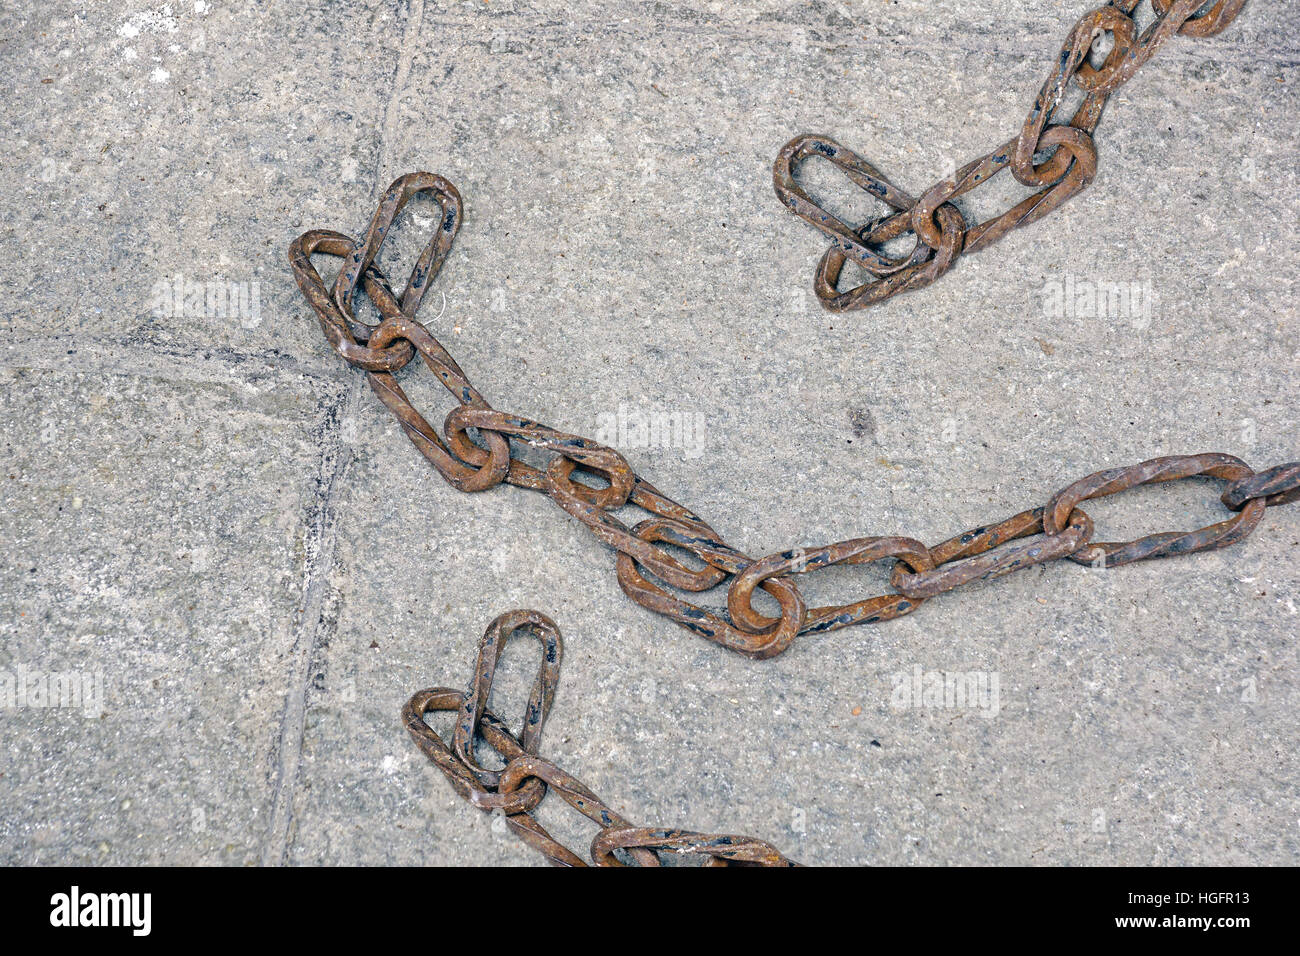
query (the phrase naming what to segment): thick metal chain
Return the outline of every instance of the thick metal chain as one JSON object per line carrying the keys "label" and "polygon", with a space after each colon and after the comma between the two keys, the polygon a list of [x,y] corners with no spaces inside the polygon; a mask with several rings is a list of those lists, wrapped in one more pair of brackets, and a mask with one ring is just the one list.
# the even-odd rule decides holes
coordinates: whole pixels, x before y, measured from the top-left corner
{"label": "thick metal chain", "polygon": [[[403,722],[417,745],[445,776],[458,794],[483,811],[503,814],[506,826],[553,864],[565,866],[587,866],[581,857],[558,842],[532,814],[549,790],[599,827],[590,849],[591,861],[599,866],[621,866],[625,860],[645,866],[659,866],[663,857],[702,856],[706,865],[797,866],[769,844],[753,837],[633,826],[575,777],[538,755],[542,731],[554,698],[563,651],[560,630],[550,618],[535,610],[514,610],[493,620],[483,635],[468,691],[439,687],[418,691],[403,708]],[[517,738],[487,707],[495,671],[506,642],[514,633],[531,633],[542,643],[542,659]],[[425,713],[451,710],[457,714],[451,747],[424,720]],[[506,764],[501,771],[484,769],[475,759],[475,742],[481,738]]]}
{"label": "thick metal chain", "polygon": [[[892,184],[864,158],[828,137],[808,134],[797,136],[782,148],[773,166],[773,185],[778,196],[789,209],[833,240],[817,267],[813,288],[823,307],[834,312],[865,309],[897,294],[926,286],[947,271],[962,254],[979,251],[1020,227],[1039,220],[1088,186],[1097,171],[1097,155],[1093,135],[1107,101],[1174,33],[1203,38],[1222,32],[1239,13],[1246,0],[1219,0],[1200,16],[1195,15],[1206,0],[1152,0],[1153,21],[1139,33],[1133,14],[1142,0],[1114,0],[1084,15],[1072,28],[1018,135],[933,185],[917,199]],[[805,160],[819,156],[839,167],[850,180],[895,211],[854,229],[820,206],[795,182],[794,173]],[[1037,191],[1005,212],[974,226],[951,202],[1009,168],[1018,182]],[[1071,80],[1084,92],[1083,100],[1067,123],[1052,124]],[[842,268],[850,259],[876,278],[843,293],[838,288]],[[908,256],[886,256],[882,246],[911,232],[917,240]],[[1114,44],[1099,67],[1088,62],[1094,41],[1109,33]]]}
{"label": "thick metal chain", "polygon": [[[1256,472],[1237,457],[1221,453],[1169,456],[1090,474],[1053,495],[1045,504],[928,547],[910,536],[865,537],[752,558],[728,545],[705,521],[637,475],[620,453],[604,444],[492,408],[441,344],[414,318],[421,301],[447,257],[463,217],[461,198],[450,181],[420,171],[401,177],[387,190],[362,241],[328,230],[307,231],[289,246],[290,265],[331,346],[361,371],[417,447],[451,486],[470,493],[508,484],[544,493],[616,552],[618,584],[634,601],[723,646],[758,659],[782,653],[796,636],[895,619],[948,590],[1064,557],[1096,569],[1225,547],[1249,536],[1267,508],[1300,499],[1300,461]],[[1197,18],[1195,0],[1152,0],[1158,19],[1138,37],[1130,16],[1138,0],[1119,0],[1089,14],[1074,29],[1019,136],[913,200],[859,157],[825,137],[798,137],[781,152],[774,179],[784,202],[834,239],[818,271],[817,294],[829,309],[859,308],[933,281],[964,251],[972,251],[1043,215],[1088,184],[1096,167],[1091,135],[1106,99],[1175,31],[1202,37],[1218,32],[1236,15],[1245,0],[1221,0]],[[563,646],[555,624],[536,611],[514,611],[496,619],[485,634],[469,691],[434,688],[416,694],[403,711],[408,731],[461,795],[484,810],[500,810],[511,829],[553,863],[584,866],[582,859],[553,839],[531,814],[549,788],[600,826],[590,854],[597,865],[658,864],[663,853],[701,855],[713,864],[791,865],[777,850],[759,839],[633,827],[574,777],[538,756],[542,727],[554,696]],[[1222,480],[1227,518],[1202,529],[1151,534],[1130,542],[1098,542],[1082,502],[1142,485],[1198,476]],[[898,212],[855,230],[821,210],[793,183],[794,168],[810,155],[823,155]],[[543,660],[519,738],[485,707],[504,640],[520,628],[534,633],[543,643]],[[374,262],[396,216],[413,195],[428,193],[442,208],[439,224],[399,297]],[[890,592],[841,605],[808,608],[793,578],[835,564],[863,564],[894,558]],[[1008,166],[1019,180],[1041,191],[997,218],[970,229],[950,201]],[[394,375],[418,355],[456,400],[440,434],[410,402]],[[1088,91],[1068,126],[1047,125],[1070,78]],[[833,288],[848,257],[880,278],[842,295]],[[442,709],[460,713],[449,748],[424,721],[424,713]],[[1113,32],[1116,45],[1099,68],[1085,63],[1085,54],[1099,31]],[[892,259],[873,248],[912,230],[919,238],[911,256]],[[480,737],[507,762],[502,771],[485,770],[474,761],[474,743]],[[351,305],[360,286],[382,316],[377,326],[357,320]],[[726,582],[726,608],[701,607],[681,595],[708,591]],[[344,260],[332,287],[327,287],[310,258],[317,253]],[[529,465],[513,453],[512,443],[553,453],[544,469]],[[751,603],[756,588],[776,599],[780,616],[764,616]],[[637,508],[647,517],[631,526],[616,513]],[[669,548],[692,555],[702,566],[684,564]]]}
{"label": "thick metal chain", "polygon": [[[413,316],[446,257],[461,223],[462,202],[453,184],[428,172],[403,175],[387,191],[363,241],[330,231],[308,231],[290,246],[290,259],[296,280],[317,315],[326,338],[347,362],[365,371],[371,386],[417,447],[452,486],[469,493],[505,483],[544,493],[617,553],[618,584],[634,601],[709,639],[754,658],[778,655],[800,634],[823,633],[858,624],[882,622],[912,612],[927,599],[970,582],[997,577],[1062,557],[1098,568],[1225,547],[1249,535],[1268,507],[1300,497],[1300,462],[1284,464],[1258,474],[1239,458],[1220,453],[1169,456],[1091,474],[1060,491],[1045,504],[929,547],[911,537],[877,536],[793,549],[755,559],[732,547],[705,521],[639,476],[619,452],[598,442],[492,408],[438,341]],[[1093,541],[1094,525],[1080,503],[1139,485],[1205,475],[1228,483],[1220,498],[1231,514],[1222,521],[1190,532],[1165,532],[1122,543]],[[430,193],[443,207],[439,228],[419,259],[399,299],[373,261],[401,207],[417,193]],[[834,564],[862,564],[895,558],[890,592],[841,605],[808,608],[793,578]],[[440,434],[407,398],[394,375],[418,354],[456,400]],[[358,286],[363,286],[383,318],[376,327],[357,320],[351,306]],[[320,252],[345,260],[332,289],[327,289],[310,258]],[[727,582],[726,609],[700,606],[681,595],[707,591]],[[544,470],[530,465],[512,454],[511,442],[554,453]],[[781,614],[774,618],[756,611],[751,599],[758,588],[775,598]],[[637,508],[647,516],[632,526],[614,512]],[[687,565],[668,548],[694,556],[703,566]],[[579,474],[604,482],[602,488],[574,479]]]}

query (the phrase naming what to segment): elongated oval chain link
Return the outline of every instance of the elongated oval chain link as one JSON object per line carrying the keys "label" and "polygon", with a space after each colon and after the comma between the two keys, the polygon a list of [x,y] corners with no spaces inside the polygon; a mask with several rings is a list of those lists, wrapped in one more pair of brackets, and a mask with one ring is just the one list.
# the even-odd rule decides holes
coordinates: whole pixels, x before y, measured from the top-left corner
{"label": "elongated oval chain link", "polygon": [[[1108,99],[1175,34],[1208,38],[1228,27],[1246,0],[1220,0],[1198,17],[1205,0],[1152,0],[1153,21],[1139,34],[1134,14],[1141,0],[1113,0],[1085,14],[1072,28],[1018,135],[989,153],[965,165],[914,200],[859,155],[825,136],[802,134],[782,147],[773,165],[773,186],[778,197],[792,212],[828,236],[832,243],[818,265],[813,285],[821,305],[832,313],[863,309],[906,291],[922,288],[941,276],[964,254],[979,251],[1014,230],[1039,220],[1088,186],[1096,174],[1097,156],[1093,135]],[[817,156],[830,161],[856,185],[895,211],[854,229],[817,204],[796,181],[795,172],[804,161]],[[969,224],[951,202],[1005,170],[1036,193],[977,226]],[[875,278],[843,293],[837,288],[844,264],[851,259]],[[1071,81],[1085,92],[1082,102],[1067,122],[1052,123]],[[913,232],[917,239],[910,256],[889,257],[880,250],[883,243]],[[1113,37],[1113,45],[1098,67],[1088,61],[1095,40],[1104,35]]]}

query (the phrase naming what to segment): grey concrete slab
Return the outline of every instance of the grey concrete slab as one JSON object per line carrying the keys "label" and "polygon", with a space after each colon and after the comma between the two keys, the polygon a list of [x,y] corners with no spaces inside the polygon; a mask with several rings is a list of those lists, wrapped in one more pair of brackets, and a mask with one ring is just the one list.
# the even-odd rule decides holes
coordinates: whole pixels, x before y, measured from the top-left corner
{"label": "grey concrete slab", "polygon": [[[1159,455],[1224,450],[1260,467],[1296,458],[1296,49],[1286,10],[1254,2],[1220,39],[1172,41],[1107,107],[1096,184],[1050,218],[963,262],[932,287],[855,316],[820,312],[808,286],[824,242],[771,195],[771,158],[795,132],[823,131],[862,153],[912,192],[1014,133],[1080,6],[1068,3],[634,3],[164,4],[129,1],[107,9],[56,3],[8,22],[0,63],[13,94],[2,120],[13,161],[0,169],[12,266],[2,306],[7,463],[0,671],[90,675],[91,707],[17,706],[0,711],[0,844],[5,862],[538,863],[499,823],[463,804],[405,736],[397,711],[418,687],[465,684],[482,628],[509,607],[538,607],[565,630],[567,658],[542,750],[636,822],[755,834],[808,863],[1295,863],[1298,853],[1296,516],[1271,509],[1249,540],[1228,550],[1107,571],[1052,564],[961,590],[889,624],[803,639],[774,661],[745,661],[633,606],[616,587],[613,556],[540,496],[506,488],[465,496],[441,482],[366,388],[327,348],[287,272],[285,247],[307,227],[360,232],[390,179],[418,167],[447,175],[466,197],[466,224],[422,316],[494,406],[592,437],[621,414],[684,414],[700,428],[678,443],[621,442],[632,466],[752,556],[868,534],[903,533],[931,543],[1033,506],[1086,473]],[[1139,489],[1087,507],[1107,540],[1221,520],[1218,482]],[[932,706],[909,691],[934,673],[998,681],[997,706]],[[813,603],[844,601],[887,587],[884,567],[823,571],[800,585]],[[1052,292],[1066,283],[1130,283],[1133,309],[1053,311]],[[508,650],[493,707],[513,719],[525,698],[537,652],[522,642]],[[417,203],[380,259],[394,276],[418,247],[429,210]],[[876,214],[827,169],[809,165],[807,181],[857,219]],[[401,380],[435,422],[451,405],[412,368]],[[548,804],[541,816],[580,849],[595,832]],[[990,214],[1023,192],[997,181],[966,208]]]}
{"label": "grey concrete slab", "polygon": [[302,629],[301,584],[310,562],[311,528],[303,520],[315,507],[321,423],[313,408],[319,398],[342,390],[322,381],[316,394],[263,388],[221,366],[199,380],[102,368],[88,371],[30,366],[9,352],[4,382],[7,506],[3,512],[3,649],[0,660],[7,681],[3,783],[5,796],[0,820],[6,862],[151,863],[241,863],[257,860],[274,801],[280,715],[285,700],[301,692],[288,684],[297,634]]}

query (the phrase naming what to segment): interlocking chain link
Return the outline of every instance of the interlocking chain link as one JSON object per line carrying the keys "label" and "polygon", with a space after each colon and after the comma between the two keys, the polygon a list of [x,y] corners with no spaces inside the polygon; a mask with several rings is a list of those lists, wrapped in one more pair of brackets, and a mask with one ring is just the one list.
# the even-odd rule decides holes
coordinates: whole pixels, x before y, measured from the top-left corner
{"label": "interlocking chain link", "polygon": [[[590,849],[591,861],[599,866],[641,865],[658,867],[664,857],[702,856],[706,865],[797,866],[767,842],[752,837],[634,826],[613,810],[587,786],[555,764],[538,756],[543,727],[554,699],[563,651],[560,630],[548,616],[534,610],[513,610],[491,622],[480,641],[476,665],[467,692],[438,686],[417,692],[402,710],[403,721],[414,741],[463,798],[485,811],[502,813],[507,827],[554,865],[585,866],[587,862],[553,838],[532,813],[550,790],[599,827]],[[542,643],[542,659],[518,736],[511,733],[504,722],[487,709],[495,671],[506,642],[515,633],[530,633]],[[425,722],[424,714],[434,711],[453,711],[457,714],[451,747]],[[502,771],[488,770],[476,763],[475,741],[482,740],[506,763]]]}
{"label": "interlocking chain link", "polygon": [[[1051,497],[1046,504],[929,547],[911,537],[869,537],[785,551],[755,559],[734,548],[694,512],[664,495],[637,473],[619,452],[598,442],[492,408],[438,341],[413,316],[446,257],[460,225],[462,203],[452,183],[426,172],[400,177],[386,192],[363,240],[320,229],[306,233],[290,246],[291,267],[331,346],[349,363],[363,370],[376,394],[395,415],[410,439],[452,486],[466,492],[483,491],[503,483],[542,492],[617,553],[617,579],[624,592],[640,604],[698,634],[751,657],[766,658],[783,652],[797,636],[889,620],[912,612],[925,600],[973,581],[997,577],[1062,557],[1097,568],[1227,547],[1249,535],[1267,508],[1300,498],[1300,462],[1281,465],[1258,474],[1237,457],[1216,453],[1163,457],[1086,476]],[[1233,514],[1205,529],[1156,533],[1125,543],[1093,541],[1094,527],[1081,502],[1141,484],[1201,476],[1228,482],[1220,500]],[[411,196],[428,192],[443,209],[439,225],[399,298],[374,262],[396,216]],[[891,591],[841,605],[808,608],[794,579],[835,564],[859,565],[892,559]],[[394,375],[418,355],[456,400],[440,434],[409,401]],[[351,304],[360,285],[383,318],[374,327],[355,319]],[[315,252],[343,258],[343,267],[329,290],[310,259]],[[687,599],[726,583],[725,607],[710,608]],[[544,469],[529,465],[513,453],[522,445],[552,454]],[[780,616],[770,617],[752,607],[756,588],[775,598]],[[615,512],[638,510],[646,516],[633,525]]]}
{"label": "interlocking chain link", "polygon": [[[950,268],[962,254],[980,251],[1016,228],[1035,222],[1084,189],[1096,175],[1097,157],[1093,136],[1107,101],[1175,33],[1196,37],[1211,37],[1226,28],[1239,13],[1246,0],[1219,0],[1198,16],[1206,0],[1152,0],[1153,21],[1140,33],[1133,15],[1142,0],[1114,0],[1084,15],[1072,28],[1018,135],[962,167],[915,199],[891,183],[864,158],[826,136],[803,134],[783,146],[773,166],[773,186],[787,208],[831,238],[831,245],[818,264],[813,288],[823,307],[835,313],[863,309],[903,292],[927,286]],[[895,211],[855,228],[820,207],[795,180],[795,172],[806,159],[819,156],[832,162],[854,183]],[[952,202],[1006,169],[1024,186],[1038,190],[1005,212],[976,225],[970,224]],[[875,278],[843,293],[837,288],[844,264],[851,259]],[[1067,122],[1053,122],[1070,81],[1085,92],[1081,103]],[[883,254],[883,244],[911,232],[917,238],[910,254],[899,257]],[[1114,44],[1099,67],[1087,59],[1096,39],[1109,33]]]}

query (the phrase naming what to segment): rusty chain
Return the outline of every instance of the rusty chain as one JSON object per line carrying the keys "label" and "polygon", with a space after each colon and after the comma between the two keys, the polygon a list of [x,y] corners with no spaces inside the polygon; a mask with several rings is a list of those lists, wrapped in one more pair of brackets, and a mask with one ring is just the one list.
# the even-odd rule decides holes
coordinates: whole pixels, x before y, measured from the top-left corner
{"label": "rusty chain", "polygon": [[[548,616],[534,610],[513,610],[491,622],[480,641],[475,669],[467,692],[438,686],[417,692],[403,708],[403,720],[414,741],[462,797],[483,811],[503,814],[505,824],[528,845],[542,853],[548,862],[564,866],[586,866],[585,860],[558,842],[532,814],[549,790],[562,798],[568,805],[600,827],[589,849],[592,862],[599,866],[621,866],[626,861],[645,866],[659,866],[662,860],[690,856],[703,857],[706,865],[797,866],[765,841],[745,836],[632,826],[578,779],[538,755],[543,727],[554,699],[563,651],[560,630]],[[525,710],[521,733],[517,737],[487,707],[496,668],[507,640],[515,633],[530,633],[542,643],[542,661]],[[450,747],[424,720],[425,713],[450,710],[457,713]],[[482,768],[475,759],[475,742],[480,739],[506,763],[500,771]]]}
{"label": "rusty chain", "polygon": [[[1226,547],[1250,534],[1267,508],[1300,497],[1300,462],[1284,464],[1257,474],[1239,458],[1220,453],[1168,456],[1089,475],[1054,495],[1046,504],[929,547],[909,536],[867,537],[780,552],[755,560],[728,544],[708,523],[639,476],[619,452],[598,442],[492,408],[445,349],[414,317],[421,299],[446,258],[461,221],[462,203],[453,184],[423,171],[401,177],[386,192],[362,242],[325,229],[307,232],[292,243],[289,258],[298,284],[314,310],[327,340],[347,362],[365,371],[370,384],[416,446],[452,486],[467,492],[483,491],[503,483],[542,492],[614,551],[620,587],[637,603],[731,649],[758,659],[780,654],[799,634],[826,633],[857,624],[883,622],[911,612],[927,599],[973,581],[997,577],[1062,557],[1099,568]],[[1122,543],[1093,541],[1094,527],[1081,502],[1140,485],[1205,475],[1228,483],[1220,498],[1230,514],[1225,520],[1191,532],[1165,532]],[[400,298],[374,263],[396,215],[412,196],[430,193],[443,209],[438,229],[419,258]],[[808,608],[793,578],[828,566],[865,564],[895,558],[889,592],[842,605]],[[407,398],[394,374],[418,355],[456,399],[440,434]],[[355,318],[351,304],[360,285],[383,317],[374,327]],[[313,253],[342,257],[343,267],[329,290],[311,261]],[[726,582],[726,608],[701,607],[680,595],[710,591]],[[545,468],[530,466],[512,452],[512,443],[554,453]],[[776,600],[780,616],[765,616],[752,606],[756,588]],[[636,508],[647,516],[632,526],[615,512]],[[601,488],[577,479],[578,475],[603,483]],[[683,552],[700,566],[685,563]]]}
{"label": "rusty chain", "polygon": [[[446,259],[462,222],[462,201],[454,185],[441,177],[422,171],[402,176],[386,191],[362,241],[331,230],[309,230],[289,246],[290,266],[330,345],[366,379],[423,455],[453,487],[470,493],[508,484],[543,493],[616,552],[617,582],[635,602],[710,640],[750,657],[767,658],[783,652],[797,636],[893,619],[952,589],[1065,557],[1095,569],[1227,547],[1250,535],[1267,508],[1300,499],[1300,461],[1256,472],[1237,457],[1220,453],[1168,456],[1088,475],[1053,495],[1047,503],[928,547],[910,536],[865,537],[752,558],[728,545],[700,516],[663,494],[633,470],[621,453],[601,443],[491,408],[452,357],[414,316]],[[1138,37],[1130,16],[1137,1],[1121,0],[1088,15],[1075,27],[1020,136],[913,200],[856,155],[824,137],[798,137],[782,151],[775,177],[782,200],[833,238],[819,268],[816,291],[828,309],[860,308],[932,281],[963,251],[973,251],[1053,209],[1088,183],[1096,166],[1091,137],[1106,99],[1175,31],[1196,36],[1216,34],[1237,14],[1244,0],[1221,0],[1199,17],[1191,0],[1152,0],[1159,19]],[[549,788],[601,827],[590,851],[595,864],[658,864],[663,853],[703,855],[712,864],[791,865],[773,846],[751,838],[632,827],[575,778],[538,755],[541,731],[555,692],[562,647],[558,627],[538,611],[512,611],[495,620],[485,633],[469,691],[434,688],[415,694],[402,713],[409,732],[458,793],[482,809],[502,812],[510,828],[554,864],[584,865],[582,859],[556,841],[531,815]],[[1229,517],[1202,529],[1151,534],[1130,542],[1098,542],[1082,502],[1142,485],[1200,476],[1226,482],[1220,497]],[[898,212],[855,230],[817,208],[792,180],[797,163],[814,154],[826,157]],[[543,643],[543,661],[518,738],[486,707],[497,659],[508,636],[520,629],[533,632]],[[398,213],[416,194],[429,194],[442,207],[439,223],[399,297],[375,261]],[[889,592],[841,605],[808,608],[793,577],[833,565],[865,564],[894,558]],[[1008,166],[1019,181],[1042,189],[1007,213],[970,230],[950,201]],[[395,376],[418,355],[456,400],[439,433],[408,399]],[[1068,126],[1047,125],[1071,77],[1089,92]],[[847,293],[834,291],[842,265],[851,258],[880,278]],[[451,748],[425,723],[424,713],[443,710],[459,712]],[[1101,30],[1115,33],[1115,47],[1099,68],[1085,63],[1085,52]],[[912,230],[919,238],[911,256],[887,258],[877,246]],[[503,771],[484,770],[474,760],[474,741],[481,738],[507,762]],[[726,582],[725,609],[693,604],[683,595],[710,591]],[[357,318],[352,304],[360,287],[382,317],[374,326]],[[311,261],[319,253],[344,260],[329,288]],[[523,445],[553,453],[545,468],[534,467],[515,454]],[[775,598],[780,616],[763,615],[752,606],[755,588]],[[632,526],[615,512],[636,508],[647,516]]]}
{"label": "rusty chain", "polygon": [[[983,156],[966,164],[915,198],[892,184],[864,158],[825,135],[798,135],[781,149],[773,166],[773,188],[788,209],[832,239],[816,270],[813,289],[823,307],[834,313],[864,309],[898,294],[927,286],[950,268],[962,254],[977,252],[1018,228],[1039,220],[1088,186],[1097,171],[1097,153],[1093,138],[1107,100],[1175,33],[1200,38],[1217,35],[1236,18],[1246,0],[1219,0],[1198,16],[1206,0],[1151,0],[1153,19],[1140,33],[1133,15],[1142,0],[1113,0],[1085,14],[1072,28],[1018,135]],[[838,167],[850,181],[887,205],[893,212],[854,228],[820,206],[795,182],[795,170],[811,157],[822,157]],[[976,225],[970,224],[952,202],[1008,168],[1019,183],[1037,191],[1005,212]],[[1072,80],[1084,93],[1082,101],[1068,122],[1052,123]],[[843,265],[851,260],[874,277],[849,291],[838,291]],[[910,233],[916,237],[912,251],[903,257],[884,254],[883,245]],[[1088,59],[1095,40],[1108,33],[1114,44],[1098,67]]]}

